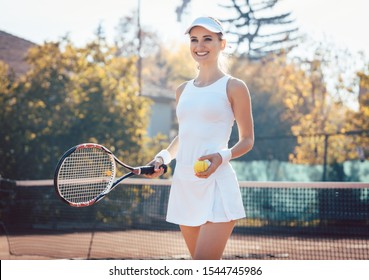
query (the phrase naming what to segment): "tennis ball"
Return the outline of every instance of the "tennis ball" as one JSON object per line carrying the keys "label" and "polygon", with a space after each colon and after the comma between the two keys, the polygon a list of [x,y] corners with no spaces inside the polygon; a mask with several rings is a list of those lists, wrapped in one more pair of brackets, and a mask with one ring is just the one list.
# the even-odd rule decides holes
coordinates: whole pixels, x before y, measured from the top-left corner
{"label": "tennis ball", "polygon": [[194,165],[194,169],[195,173],[198,173],[203,172],[207,170],[210,164],[210,161],[208,160],[204,160],[202,161],[196,161]]}

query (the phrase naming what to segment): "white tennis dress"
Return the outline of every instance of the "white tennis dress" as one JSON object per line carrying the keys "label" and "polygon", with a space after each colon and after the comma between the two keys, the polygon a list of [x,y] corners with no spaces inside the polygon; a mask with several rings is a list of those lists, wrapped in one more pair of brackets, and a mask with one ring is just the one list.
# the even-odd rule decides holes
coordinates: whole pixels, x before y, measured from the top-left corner
{"label": "white tennis dress", "polygon": [[196,87],[193,80],[187,82],[178,102],[176,111],[179,124],[179,145],[176,158],[176,165],[173,177],[168,204],[167,221],[176,224],[191,226],[198,226],[208,222],[225,222],[245,217],[245,213],[237,177],[229,162],[222,163],[214,173],[206,179],[195,177],[193,166],[199,157],[220,151],[227,148],[234,120],[234,115],[227,94],[227,83],[231,76],[226,75],[207,87]]}

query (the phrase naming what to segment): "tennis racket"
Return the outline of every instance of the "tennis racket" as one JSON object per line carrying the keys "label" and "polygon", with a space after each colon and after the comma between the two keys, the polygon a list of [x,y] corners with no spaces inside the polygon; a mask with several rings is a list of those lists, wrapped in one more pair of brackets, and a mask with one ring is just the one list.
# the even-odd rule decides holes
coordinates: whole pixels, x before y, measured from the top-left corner
{"label": "tennis racket", "polygon": [[[132,167],[124,163],[114,156],[113,153],[103,146],[98,144],[90,143],[85,143],[73,147],[64,153],[57,165],[54,176],[54,185],[57,193],[64,202],[74,207],[83,207],[90,206],[104,198],[110,192],[123,180],[134,175],[150,174],[154,173],[154,166],[148,166]],[[116,178],[116,170],[117,164],[129,170],[129,172],[119,178]],[[167,166],[162,164],[165,173],[167,170]]]}

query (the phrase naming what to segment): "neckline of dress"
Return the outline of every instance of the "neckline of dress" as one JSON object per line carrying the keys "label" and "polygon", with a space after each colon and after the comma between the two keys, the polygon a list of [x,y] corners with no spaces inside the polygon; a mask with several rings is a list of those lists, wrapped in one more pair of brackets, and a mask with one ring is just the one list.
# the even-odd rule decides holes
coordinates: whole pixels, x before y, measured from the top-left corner
{"label": "neckline of dress", "polygon": [[195,88],[205,88],[213,85],[225,77],[227,77],[226,73],[225,75],[222,76],[213,82],[207,85],[203,86],[199,86],[195,85],[195,80],[197,79],[193,79],[192,84]]}

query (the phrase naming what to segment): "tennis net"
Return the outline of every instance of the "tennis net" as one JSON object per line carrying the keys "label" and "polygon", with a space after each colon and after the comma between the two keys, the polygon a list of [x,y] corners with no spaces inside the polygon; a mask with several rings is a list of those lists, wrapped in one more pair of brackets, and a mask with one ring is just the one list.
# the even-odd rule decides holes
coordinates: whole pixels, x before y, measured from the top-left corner
{"label": "tennis net", "polygon": [[[0,237],[6,240],[9,258],[16,256],[27,258],[38,256],[47,258],[88,259],[190,259],[189,255],[178,227],[165,221],[166,210],[171,180],[126,179],[123,186],[118,187],[104,199],[92,207],[80,208],[69,207],[56,196],[51,180],[35,181],[0,181]],[[224,259],[329,259],[369,259],[369,183],[322,182],[316,183],[286,182],[240,182],[241,190],[247,217],[238,221],[224,253]]]}

